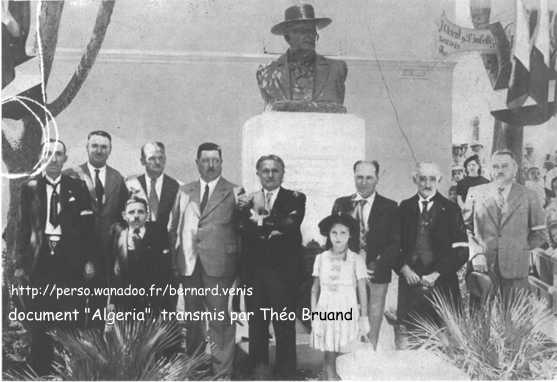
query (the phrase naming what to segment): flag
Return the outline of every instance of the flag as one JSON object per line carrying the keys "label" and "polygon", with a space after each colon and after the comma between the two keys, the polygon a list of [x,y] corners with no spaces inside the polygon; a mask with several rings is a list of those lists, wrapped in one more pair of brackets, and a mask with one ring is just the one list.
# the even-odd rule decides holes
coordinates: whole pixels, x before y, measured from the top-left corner
{"label": "flag", "polygon": [[531,96],[540,108],[540,112],[546,110],[548,105],[548,91],[550,76],[550,48],[549,21],[548,0],[539,0],[540,6],[537,19],[537,27],[535,33],[534,41],[530,55],[530,78],[528,94]]}
{"label": "flag", "polygon": [[514,41],[512,62],[513,67],[507,95],[506,106],[492,111],[492,115],[497,119],[512,125],[538,125],[546,122],[556,112],[556,88],[555,83],[557,78],[555,70],[551,67],[550,46],[550,16],[548,8],[548,0],[538,0],[539,4],[536,27],[530,40],[529,21],[526,10],[521,0],[517,0],[517,7],[516,30]]}
{"label": "flag", "polygon": [[39,58],[26,50],[28,40],[35,38],[31,25],[31,1],[10,1],[7,8],[2,8],[6,14],[2,21],[2,90],[1,94],[2,106],[2,118],[18,120],[33,114],[40,119],[44,119],[44,98],[42,86],[42,76]]}
{"label": "flag", "polygon": [[522,0],[516,0],[516,27],[511,62],[512,60],[512,69],[509,87],[507,94],[507,104],[510,109],[522,106],[526,101],[528,97],[530,74],[530,53],[531,49],[530,44],[529,21],[528,14],[525,8]]}

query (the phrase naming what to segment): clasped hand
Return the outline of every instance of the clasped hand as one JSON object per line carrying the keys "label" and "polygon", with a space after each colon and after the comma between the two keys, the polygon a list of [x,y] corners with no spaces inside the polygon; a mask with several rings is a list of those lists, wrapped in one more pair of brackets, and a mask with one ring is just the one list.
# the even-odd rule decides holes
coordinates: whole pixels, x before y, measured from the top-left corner
{"label": "clasped hand", "polygon": [[429,288],[434,286],[436,281],[440,275],[438,272],[433,272],[427,275],[420,276],[413,271],[408,265],[404,265],[401,270],[401,272],[406,281],[408,285],[413,286],[420,284],[424,286]]}

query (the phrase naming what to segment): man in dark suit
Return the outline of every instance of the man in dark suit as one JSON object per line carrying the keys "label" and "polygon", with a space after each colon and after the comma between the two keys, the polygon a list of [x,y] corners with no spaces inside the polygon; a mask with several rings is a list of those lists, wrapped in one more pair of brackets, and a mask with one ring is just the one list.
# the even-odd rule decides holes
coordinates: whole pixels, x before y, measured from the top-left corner
{"label": "man in dark suit", "polygon": [[399,213],[401,232],[401,250],[396,266],[399,275],[398,304],[397,317],[409,330],[415,326],[410,313],[429,318],[440,324],[439,319],[426,297],[430,288],[435,287],[455,304],[460,302],[460,292],[456,271],[468,260],[468,245],[466,232],[459,207],[441,195],[436,189],[442,177],[438,166],[431,162],[421,162],[417,166],[413,179],[419,191],[412,198],[402,201],[399,207]]}
{"label": "man in dark suit", "polygon": [[[126,223],[115,223],[112,229],[112,254],[115,259],[112,276],[113,280],[112,285],[125,288],[129,285],[135,288],[144,288],[149,291],[153,285],[162,292],[171,279],[171,257],[167,231],[160,223],[147,221],[148,212],[147,201],[136,196],[134,196],[127,201],[123,217]],[[156,315],[163,309],[170,310],[170,299],[168,295],[158,293],[142,296],[127,296],[119,297],[114,301],[120,310],[130,311],[134,308],[138,311],[145,311],[149,308],[151,314]]]}
{"label": "man in dark suit", "polygon": [[313,111],[346,112],[343,105],[345,92],[345,82],[347,74],[347,67],[344,61],[329,59],[315,53],[315,47],[318,36],[317,29],[323,28],[331,23],[331,18],[315,18],[313,7],[309,4],[293,5],[285,10],[285,21],[274,26],[271,30],[272,34],[283,35],[289,46],[287,53],[282,55],[275,61],[264,67],[260,67],[257,72],[257,79],[259,87],[267,108],[279,111]]}
{"label": "man in dark suit", "polygon": [[129,177],[126,181],[126,185],[132,194],[147,201],[148,205],[148,220],[155,222],[168,229],[172,244],[176,239],[176,231],[179,219],[179,204],[178,200],[180,193],[180,185],[178,181],[164,173],[166,161],[165,145],[161,142],[147,142],[141,149],[141,155],[140,159],[141,163],[145,168],[145,173],[141,175]]}
{"label": "man in dark suit", "polygon": [[[84,280],[92,278],[94,274],[93,255],[93,214],[89,194],[84,183],[61,173],[63,166],[67,159],[65,144],[60,141],[52,141],[47,144],[46,150],[49,160],[43,174],[29,180],[22,185],[21,194],[21,218],[16,245],[17,258],[15,275],[17,279],[34,287],[40,288],[40,295],[26,304],[29,311],[67,312],[76,309],[83,313],[82,298],[73,296],[63,296],[59,299],[47,292],[43,297],[44,288],[62,287],[82,287]],[[50,370],[54,354],[53,342],[45,332],[56,327],[76,328],[78,323],[73,320],[47,322],[34,322],[32,326],[31,365],[39,375],[46,375]]]}
{"label": "man in dark suit", "polygon": [[[111,270],[114,260],[110,256],[110,247],[111,227],[114,223],[122,220],[122,214],[128,194],[124,179],[118,171],[106,164],[111,152],[111,135],[105,131],[99,130],[89,133],[86,147],[88,155],[88,161],[83,164],[69,170],[68,175],[78,178],[85,182],[92,200],[92,207],[95,217],[95,231],[97,247],[97,257],[95,262],[96,274],[91,286],[98,287],[103,287],[108,285]],[[106,298],[102,296],[89,298],[92,310],[105,307]],[[105,323],[97,321],[96,326],[101,327]]]}
{"label": "man in dark suit", "polygon": [[[255,313],[249,322],[249,353],[256,378],[262,378],[268,376],[269,354],[269,341],[268,330],[270,315],[264,316],[262,309],[270,308],[279,313],[285,308],[287,312],[295,312],[296,294],[302,244],[300,226],[304,218],[306,197],[304,194],[281,187],[284,174],[284,163],[280,157],[273,155],[260,157],[256,164],[257,172],[263,190],[242,198],[242,226],[245,257],[243,265],[247,267],[244,283],[253,288],[254,293],[247,301],[249,311]],[[296,370],[296,354],[295,321],[273,320],[276,342],[275,375],[280,378],[293,378]]]}
{"label": "man in dark suit", "polygon": [[[231,288],[236,278],[239,247],[237,227],[237,199],[243,189],[228,181],[222,177],[222,152],[220,147],[214,143],[203,143],[198,147],[196,162],[200,176],[200,180],[192,182],[182,187],[182,192],[186,195],[189,202],[182,207],[189,207],[182,211],[182,223],[178,231],[178,241],[175,262],[177,272],[185,287],[210,288],[217,286],[221,288]],[[232,376],[235,347],[235,327],[230,321],[228,314],[228,295],[209,295],[203,296],[186,296],[187,309],[195,311],[203,310],[203,303],[210,312],[224,312],[226,320],[213,320],[209,322],[208,336],[212,342],[213,368],[217,377],[226,379]],[[191,336],[187,339],[194,350],[199,343],[201,327],[193,321],[189,327]],[[193,255],[189,252],[188,248],[193,249]],[[191,219],[188,211],[192,211]],[[188,257],[193,257],[192,262]],[[188,235],[193,231],[194,235]]]}
{"label": "man in dark suit", "polygon": [[122,214],[128,194],[124,179],[118,171],[106,164],[111,152],[111,137],[109,133],[100,130],[89,133],[87,140],[88,161],[68,171],[68,174],[83,180],[87,186],[92,199],[92,205],[95,216],[95,232],[102,246],[102,250],[97,260],[100,276],[104,281],[108,277],[113,260],[109,258],[108,253],[110,238],[110,231],[112,224],[122,220]]}
{"label": "man in dark suit", "polygon": [[384,311],[386,295],[391,278],[391,270],[398,255],[400,248],[399,222],[397,216],[397,203],[378,194],[375,189],[379,179],[379,165],[377,161],[357,161],[353,167],[355,185],[357,192],[351,195],[338,198],[335,202],[331,214],[348,214],[354,217],[359,223],[359,236],[351,238],[350,247],[356,252],[364,256],[371,279],[369,285],[368,317],[370,322],[369,340],[376,349]]}

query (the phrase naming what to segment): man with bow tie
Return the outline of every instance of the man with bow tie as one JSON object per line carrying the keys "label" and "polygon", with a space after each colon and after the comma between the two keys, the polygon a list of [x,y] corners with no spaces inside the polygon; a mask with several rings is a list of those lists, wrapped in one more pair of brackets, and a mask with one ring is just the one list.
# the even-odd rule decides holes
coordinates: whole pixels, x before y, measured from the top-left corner
{"label": "man with bow tie", "polygon": [[[269,376],[269,337],[268,328],[271,320],[269,316],[265,317],[261,309],[270,308],[277,312],[295,312],[298,277],[301,270],[302,238],[300,229],[305,213],[306,196],[302,193],[282,188],[285,166],[283,160],[274,154],[260,157],[256,164],[257,174],[261,182],[262,190],[250,195],[241,196],[241,228],[243,232],[243,248],[244,254],[243,265],[247,268],[244,272],[246,285],[253,287],[254,295],[247,298],[247,309],[255,314],[249,319],[249,355],[256,379],[263,379]],[[296,369],[296,354],[295,321],[272,320],[276,339],[275,376],[281,379],[293,379]]]}
{"label": "man with bow tie", "polygon": [[332,214],[349,214],[357,220],[360,228],[358,237],[351,237],[350,248],[364,257],[370,278],[368,298],[368,316],[370,323],[369,340],[376,349],[384,311],[386,295],[391,278],[391,271],[400,247],[399,223],[397,217],[397,203],[377,193],[376,186],[379,180],[379,163],[375,161],[368,161],[358,160],[353,167],[356,193],[348,196],[341,197],[336,200],[332,209]]}
{"label": "man with bow tie", "polygon": [[395,269],[399,275],[397,314],[398,319],[408,330],[415,327],[414,316],[420,316],[440,324],[439,319],[427,297],[432,287],[436,289],[457,305],[460,300],[460,294],[457,271],[468,260],[468,243],[460,208],[440,194],[437,189],[441,179],[441,173],[437,164],[430,162],[422,162],[417,164],[413,179],[418,191],[416,195],[401,202],[398,211],[401,230],[401,250],[395,265]]}
{"label": "man with bow tie", "polygon": [[531,249],[538,248],[547,241],[547,233],[544,212],[534,191],[515,182],[518,166],[511,152],[504,150],[493,153],[491,162],[493,182],[474,187],[469,190],[463,211],[464,220],[470,240],[473,270],[477,272],[490,272],[498,277],[504,292],[512,288],[527,288],[530,258],[529,253]]}
{"label": "man with bow tie", "polygon": [[[82,287],[84,282],[95,275],[94,258],[94,240],[93,233],[94,219],[90,197],[84,182],[62,174],[62,168],[67,159],[65,143],[53,140],[45,144],[45,152],[49,160],[42,175],[29,180],[22,185],[21,194],[21,217],[16,244],[16,278],[35,287],[41,288],[42,295],[44,288]],[[32,328],[31,365],[39,375],[45,375],[50,371],[53,358],[53,344],[46,331],[56,327],[77,328],[77,322],[35,322]],[[40,296],[28,302],[27,309],[34,311],[71,311],[77,308],[83,315],[83,298],[73,296],[64,296],[58,299],[47,291],[46,296]]]}

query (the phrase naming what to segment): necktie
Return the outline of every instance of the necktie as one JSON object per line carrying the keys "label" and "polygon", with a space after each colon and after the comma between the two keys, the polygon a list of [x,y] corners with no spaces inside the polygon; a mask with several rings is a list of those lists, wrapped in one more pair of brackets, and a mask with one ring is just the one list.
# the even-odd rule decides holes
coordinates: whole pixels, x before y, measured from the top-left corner
{"label": "necktie", "polygon": [[134,249],[136,250],[140,247],[141,243],[140,229],[138,228],[137,228],[133,230],[132,238]]}
{"label": "necktie", "polygon": [[366,227],[366,223],[363,209],[368,200],[362,199],[358,201],[357,210],[357,219],[359,223],[359,238],[360,250],[365,250],[366,248],[366,234],[367,232]]}
{"label": "necktie", "polygon": [[430,201],[425,200],[421,202],[422,204],[422,209],[421,214],[423,218],[427,213],[428,212],[427,209],[429,202]]}
{"label": "necktie", "polygon": [[207,184],[206,183],[202,199],[200,206],[200,213],[204,213],[203,212],[207,204],[209,195],[209,185]]}
{"label": "necktie", "polygon": [[505,203],[505,199],[503,194],[504,190],[504,187],[498,187],[497,190],[497,198],[496,202],[498,209],[498,217],[499,223],[501,223],[503,211]]}
{"label": "necktie", "polygon": [[159,204],[159,199],[157,195],[155,185],[157,180],[151,179],[151,184],[149,196],[149,204],[151,212],[151,221],[156,221],[158,212]]}
{"label": "necktie", "polygon": [[51,188],[52,186],[52,191],[50,199],[50,209],[49,220],[50,224],[54,227],[58,227],[58,220],[59,214],[58,207],[59,199],[59,195],[57,191],[57,186],[59,183],[54,184],[50,182],[47,179],[47,183]]}
{"label": "necktie", "polygon": [[265,204],[265,209],[269,214],[272,208],[271,204],[272,196],[273,195],[272,192],[268,192],[266,193]]}
{"label": "necktie", "polygon": [[99,169],[95,169],[95,192],[98,205],[102,205],[103,201],[104,192],[104,188],[100,179],[99,175],[100,171]]}

